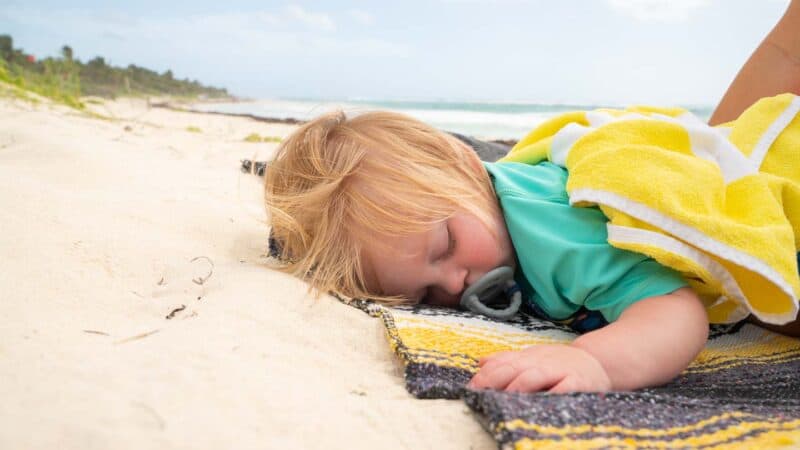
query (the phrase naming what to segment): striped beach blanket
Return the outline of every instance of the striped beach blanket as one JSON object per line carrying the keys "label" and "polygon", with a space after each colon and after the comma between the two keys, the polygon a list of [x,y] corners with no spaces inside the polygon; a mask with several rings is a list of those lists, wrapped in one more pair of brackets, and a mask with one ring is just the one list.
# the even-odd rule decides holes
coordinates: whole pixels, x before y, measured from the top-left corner
{"label": "striped beach blanket", "polygon": [[749,324],[715,325],[705,348],[691,365],[675,380],[664,386],[630,392],[561,394],[533,393],[526,394],[467,389],[465,385],[476,371],[478,358],[493,352],[518,349],[542,343],[567,343],[577,336],[568,328],[523,314],[508,322],[499,322],[467,312],[419,305],[412,307],[384,307],[368,301],[350,301],[352,305],[383,321],[390,346],[403,363],[407,390],[416,397],[426,399],[463,399],[502,448],[525,449],[739,449],[800,448],[800,340],[782,336]]}

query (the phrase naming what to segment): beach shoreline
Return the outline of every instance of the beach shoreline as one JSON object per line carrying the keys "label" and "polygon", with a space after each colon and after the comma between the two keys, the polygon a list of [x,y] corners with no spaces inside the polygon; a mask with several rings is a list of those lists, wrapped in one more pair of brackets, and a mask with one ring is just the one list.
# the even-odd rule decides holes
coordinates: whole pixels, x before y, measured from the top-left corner
{"label": "beach shoreline", "polygon": [[[301,125],[308,121],[291,117],[281,117],[265,116],[249,113],[243,113],[219,111],[207,109],[196,109],[196,105],[212,105],[220,102],[195,101],[183,102],[176,102],[169,100],[158,100],[156,101],[148,101],[149,106],[155,108],[162,108],[182,112],[201,114],[206,114],[249,119],[254,121],[272,124],[278,124]],[[499,144],[510,147],[516,144],[517,140],[510,138],[489,138],[481,136],[475,136],[469,135],[468,137],[490,143]],[[254,100],[239,99],[234,103],[240,103],[255,102]],[[464,134],[453,132],[446,130],[442,130],[454,134]]]}
{"label": "beach shoreline", "polygon": [[[348,115],[359,114],[372,111],[387,111],[407,115],[448,133],[466,136],[488,142],[498,143],[510,147],[538,126],[555,117],[565,113],[608,108],[621,108],[602,104],[554,104],[530,102],[488,101],[402,100],[346,100],[324,99],[278,99],[251,99],[228,103],[221,102],[169,105],[180,108],[226,115],[248,117],[268,122],[301,123],[328,112],[341,111]],[[711,112],[711,107],[688,107],[688,111],[694,114],[701,120],[706,121]]]}
{"label": "beach shoreline", "polygon": [[[278,145],[274,138],[285,138],[297,125],[224,115],[181,111],[149,105],[143,97],[92,101],[84,113],[43,99],[36,102],[0,97],[0,225],[0,285],[4,286],[0,328],[0,393],[5,398],[0,410],[0,448],[131,448],[306,448],[310,447],[480,449],[496,448],[496,444],[461,401],[415,400],[404,388],[402,365],[390,350],[381,322],[326,295],[314,300],[301,281],[268,269],[267,232],[258,178],[240,171],[241,159],[268,160]],[[271,138],[262,142],[247,142],[251,134]]]}
{"label": "beach shoreline", "polygon": [[[274,124],[276,123],[280,124],[299,125],[305,123],[306,121],[290,117],[282,118],[261,116],[248,113],[237,113],[217,111],[205,111],[194,109],[195,105],[201,104],[205,105],[218,103],[217,102],[197,101],[187,102],[187,106],[182,106],[168,100],[162,101],[149,102],[149,106],[155,108],[162,108],[175,111],[190,113],[212,115],[216,115],[249,119],[254,121]],[[237,103],[245,102],[244,100]]]}

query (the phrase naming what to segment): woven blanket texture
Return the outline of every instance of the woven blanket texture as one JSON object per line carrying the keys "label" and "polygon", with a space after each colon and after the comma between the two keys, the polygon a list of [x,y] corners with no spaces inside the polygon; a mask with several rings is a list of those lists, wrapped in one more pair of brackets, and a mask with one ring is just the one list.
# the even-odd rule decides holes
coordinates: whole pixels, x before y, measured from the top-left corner
{"label": "woven blanket texture", "polygon": [[515,350],[542,343],[568,343],[577,336],[568,328],[523,314],[508,322],[499,322],[467,312],[423,306],[389,308],[366,301],[351,301],[351,305],[383,320],[391,348],[404,363],[407,390],[418,398],[452,399],[463,398],[502,448],[525,449],[743,449],[800,448],[800,391],[797,380],[800,369],[800,340],[782,336],[749,324],[713,326],[707,345],[697,358],[676,380],[665,386],[629,392],[560,394],[534,393],[525,394],[466,389],[465,385],[477,370],[478,358],[498,351]]}

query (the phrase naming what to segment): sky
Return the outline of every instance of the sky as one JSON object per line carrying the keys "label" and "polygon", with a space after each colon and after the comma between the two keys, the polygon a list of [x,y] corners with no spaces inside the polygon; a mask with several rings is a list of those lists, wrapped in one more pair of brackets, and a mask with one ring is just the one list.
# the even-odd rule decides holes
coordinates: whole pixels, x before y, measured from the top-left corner
{"label": "sky", "polygon": [[635,103],[697,105],[715,105],[741,66],[784,12],[789,0],[453,0],[345,1],[195,0],[191,2],[140,0],[133,2],[101,0],[1,0],[0,5],[0,34],[11,34],[15,47],[40,57],[57,55],[64,44],[71,45],[77,58],[85,61],[100,55],[113,65],[135,64],[161,72],[170,69],[177,78],[197,79],[206,84],[227,88],[232,94],[252,98],[364,99],[486,101],[586,104],[616,104]]}

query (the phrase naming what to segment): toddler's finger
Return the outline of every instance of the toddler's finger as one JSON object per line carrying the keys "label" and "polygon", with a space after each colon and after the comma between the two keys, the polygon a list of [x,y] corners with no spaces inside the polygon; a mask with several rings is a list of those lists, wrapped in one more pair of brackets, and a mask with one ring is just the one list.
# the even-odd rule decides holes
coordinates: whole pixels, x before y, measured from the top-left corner
{"label": "toddler's finger", "polygon": [[517,370],[510,365],[504,364],[499,366],[494,366],[487,369],[481,369],[470,381],[467,386],[474,389],[484,389],[488,388],[501,390],[517,375]]}
{"label": "toddler's finger", "polygon": [[506,359],[510,355],[516,353],[513,351],[505,351],[501,352],[494,353],[486,356],[481,357],[478,362],[479,367],[483,367],[487,363],[491,361],[500,361]]}
{"label": "toddler's finger", "polygon": [[559,385],[561,374],[553,372],[544,371],[537,367],[530,367],[525,370],[518,373],[516,377],[506,386],[505,390],[509,392],[536,392],[548,389],[554,385]]}
{"label": "toddler's finger", "polygon": [[574,392],[584,392],[588,390],[580,387],[579,384],[574,377],[566,377],[553,386],[548,392],[552,393],[556,393],[560,394]]}

